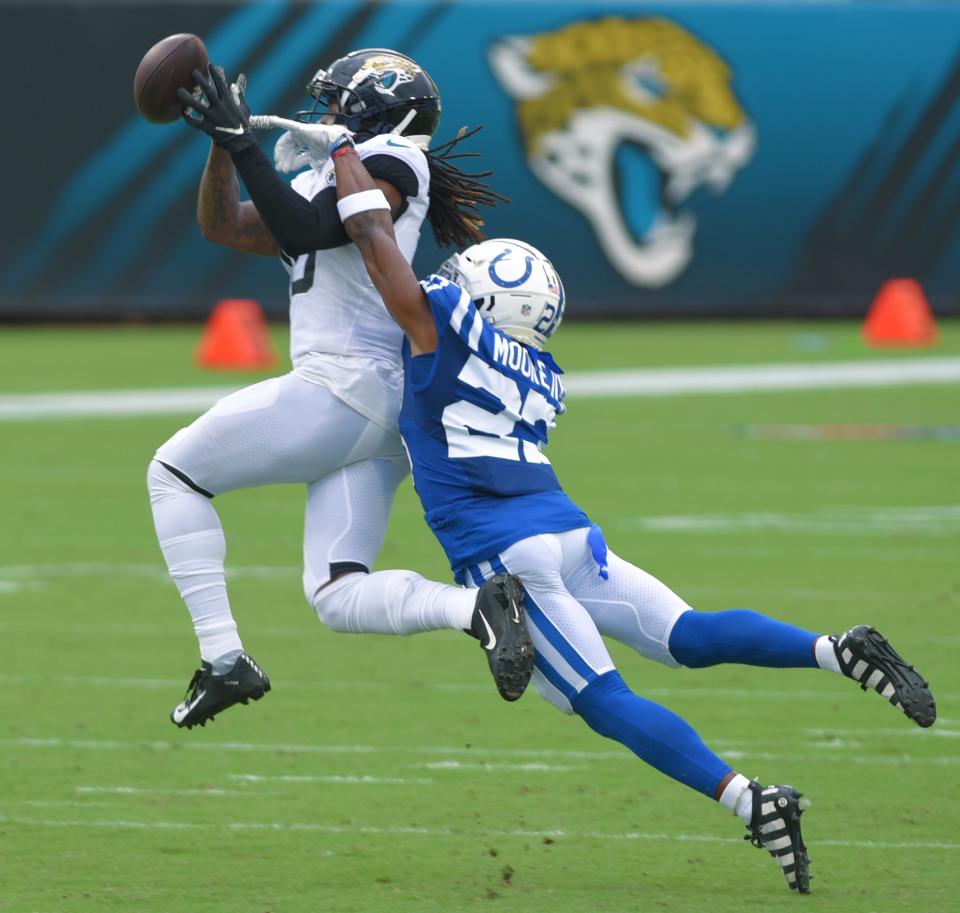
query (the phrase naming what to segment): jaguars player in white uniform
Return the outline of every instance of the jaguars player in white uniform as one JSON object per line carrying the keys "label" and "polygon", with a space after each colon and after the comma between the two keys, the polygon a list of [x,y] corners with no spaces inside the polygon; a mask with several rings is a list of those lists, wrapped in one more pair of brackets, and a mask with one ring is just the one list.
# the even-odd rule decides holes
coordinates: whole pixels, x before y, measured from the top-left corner
{"label": "jaguars player in white uniform", "polygon": [[[441,628],[463,629],[480,637],[498,690],[508,701],[520,697],[532,670],[532,654],[516,583],[504,575],[482,594],[425,580],[409,571],[369,572],[381,545],[395,491],[409,469],[397,428],[402,382],[401,331],[385,310],[337,213],[332,162],[309,158],[311,167],[288,185],[276,172],[253,136],[240,80],[231,90],[223,73],[212,67],[207,75],[195,71],[198,93],[181,91],[188,123],[208,133],[215,142],[201,183],[198,216],[207,238],[257,255],[280,255],[290,274],[291,372],[230,394],[160,447],[147,472],[156,531],[170,572],[190,612],[200,646],[201,664],[171,719],[177,726],[201,725],[232,704],[261,698],[270,688],[269,678],[244,649],[230,607],[224,575],[225,537],[211,498],[231,490],[278,483],[302,483],[307,485],[303,580],[306,596],[324,622],[336,630],[405,634]],[[424,219],[428,217],[441,244],[465,245],[477,237],[476,205],[496,202],[496,195],[445,160],[456,140],[430,152],[427,145],[439,122],[440,98],[433,80],[413,60],[390,50],[372,49],[350,53],[317,73],[308,87],[321,122],[300,135],[329,138],[349,130],[387,199],[403,257],[413,258]],[[238,173],[253,202],[238,200]]]}
{"label": "jaguars player in white uniform", "polygon": [[818,635],[750,611],[697,612],[658,580],[609,551],[601,531],[563,491],[545,454],[548,433],[564,409],[562,372],[543,346],[562,320],[565,292],[553,265],[534,247],[508,239],[486,241],[450,258],[436,275],[419,284],[396,243],[386,201],[345,136],[332,144],[341,217],[386,305],[405,332],[405,389],[400,425],[425,515],[460,581],[480,588],[495,574],[516,574],[523,584],[529,629],[536,649],[534,687],[559,709],[577,714],[598,733],[618,741],[665,774],[719,802],[746,822],[752,843],[771,852],[792,890],[809,891],[809,862],[800,829],[801,793],[788,785],[763,786],[744,777],[707,747],[690,725],[670,711],[631,692],[616,669],[601,637],[608,634],[667,666],[701,667],[726,662],[763,666],[821,668],[840,673],[881,694],[922,727],[934,723],[936,707],[927,684],[872,627],[860,625],[838,636]]}

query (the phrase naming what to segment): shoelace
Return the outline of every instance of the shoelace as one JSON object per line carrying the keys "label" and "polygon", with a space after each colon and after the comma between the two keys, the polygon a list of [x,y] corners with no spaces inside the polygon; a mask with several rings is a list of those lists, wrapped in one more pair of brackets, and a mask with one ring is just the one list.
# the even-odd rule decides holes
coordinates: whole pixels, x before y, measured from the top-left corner
{"label": "shoelace", "polygon": [[198,686],[204,670],[200,668],[195,671],[191,680],[187,687],[185,694],[185,698],[192,697]]}
{"label": "shoelace", "polygon": [[[759,806],[757,806],[757,813],[751,815],[751,822],[745,826],[751,832],[743,836],[743,839],[750,841],[751,845],[759,849],[763,849],[759,827],[759,824],[753,825],[753,818],[756,817],[759,821]],[[749,785],[747,788],[753,792],[753,800],[755,804],[761,801],[760,797],[762,790],[753,790]],[[759,782],[756,777],[750,782]]]}

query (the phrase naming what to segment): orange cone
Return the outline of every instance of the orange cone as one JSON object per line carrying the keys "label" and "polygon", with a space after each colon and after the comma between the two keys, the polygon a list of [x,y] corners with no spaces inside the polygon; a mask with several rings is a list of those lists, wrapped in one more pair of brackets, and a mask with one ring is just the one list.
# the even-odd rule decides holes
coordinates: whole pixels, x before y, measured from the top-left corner
{"label": "orange cone", "polygon": [[862,329],[863,336],[867,344],[875,347],[890,346],[924,346],[934,344],[938,338],[938,329],[922,287],[916,280],[907,278],[889,280],[883,284],[871,307]]}
{"label": "orange cone", "polygon": [[225,299],[217,303],[207,323],[195,356],[197,363],[203,367],[214,369],[256,369],[274,366],[278,361],[261,308],[257,302],[249,299]]}

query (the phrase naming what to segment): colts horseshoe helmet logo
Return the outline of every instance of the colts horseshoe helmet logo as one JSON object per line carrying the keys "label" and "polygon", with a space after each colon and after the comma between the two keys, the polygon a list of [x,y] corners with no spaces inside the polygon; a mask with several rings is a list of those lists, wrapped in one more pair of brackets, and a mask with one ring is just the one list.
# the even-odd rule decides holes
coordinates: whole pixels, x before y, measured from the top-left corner
{"label": "colts horseshoe helmet logo", "polygon": [[492,259],[488,268],[488,273],[491,280],[496,284],[504,288],[515,288],[523,284],[531,276],[533,268],[533,257],[528,255],[524,257],[525,265],[524,272],[516,279],[508,279],[499,275],[497,271],[497,263],[506,258],[511,258],[511,249],[505,248],[502,252]]}
{"label": "colts horseshoe helmet logo", "polygon": [[705,185],[718,194],[726,190],[735,175],[752,157],[756,133],[732,90],[729,66],[714,50],[673,22],[662,19],[609,17],[598,21],[578,22],[552,32],[503,38],[492,46],[488,56],[497,79],[517,103],[517,115],[528,161],[539,180],[588,219],[607,257],[624,278],[637,286],[660,287],[677,278],[689,264],[694,252],[696,216],[683,205],[696,188]]}

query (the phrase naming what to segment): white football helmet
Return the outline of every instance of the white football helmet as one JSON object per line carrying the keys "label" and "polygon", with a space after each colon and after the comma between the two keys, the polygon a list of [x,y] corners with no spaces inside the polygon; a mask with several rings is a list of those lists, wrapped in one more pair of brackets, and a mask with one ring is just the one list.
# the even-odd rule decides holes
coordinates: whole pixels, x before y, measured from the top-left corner
{"label": "white football helmet", "polygon": [[439,275],[455,283],[467,291],[484,320],[511,337],[540,351],[559,325],[564,314],[565,296],[562,283],[552,264],[540,251],[526,243],[511,239],[491,239],[471,246],[461,253],[454,253],[437,271]]}

